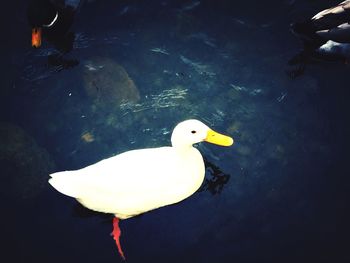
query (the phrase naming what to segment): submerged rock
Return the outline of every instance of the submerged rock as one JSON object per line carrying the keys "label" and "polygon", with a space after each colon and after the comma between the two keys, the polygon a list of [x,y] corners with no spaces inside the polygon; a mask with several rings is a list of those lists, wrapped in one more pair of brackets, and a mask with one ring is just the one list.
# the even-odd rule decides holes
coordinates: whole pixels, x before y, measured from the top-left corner
{"label": "submerged rock", "polygon": [[133,80],[129,76],[125,69],[114,61],[112,59],[100,57],[96,57],[91,59],[84,64],[84,73],[83,71],[84,87],[88,96],[94,100],[94,105],[98,107],[102,107],[106,108],[111,107],[117,107],[121,104],[126,102],[131,103],[135,103],[139,101],[140,95],[138,90]]}
{"label": "submerged rock", "polygon": [[13,197],[22,199],[34,197],[38,194],[47,186],[48,174],[54,170],[55,166],[48,153],[45,149],[39,146],[32,137],[27,134],[24,130],[17,126],[7,123],[0,123],[0,162],[2,167],[0,181],[0,193],[8,197]]}

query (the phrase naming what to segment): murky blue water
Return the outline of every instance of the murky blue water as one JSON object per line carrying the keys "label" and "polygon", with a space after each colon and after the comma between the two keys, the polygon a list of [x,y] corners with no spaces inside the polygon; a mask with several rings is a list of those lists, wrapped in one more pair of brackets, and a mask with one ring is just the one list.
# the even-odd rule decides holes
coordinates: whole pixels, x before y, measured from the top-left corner
{"label": "murky blue water", "polygon": [[[74,48],[66,57],[78,60],[80,65],[67,69],[47,64],[47,56],[58,52],[46,41],[40,49],[30,48],[30,30],[25,17],[25,4],[18,0],[7,13],[13,24],[6,32],[10,39],[4,43],[1,87],[1,141],[0,164],[2,168],[1,183],[3,257],[7,256],[14,262],[121,262],[111,235],[111,220],[99,216],[87,217],[75,213],[76,201],[58,193],[46,183],[49,172],[80,168],[124,151],[140,148],[168,145],[172,129],[179,121],[190,118],[200,119],[216,130],[233,136],[236,143],[229,149],[202,143],[198,147],[207,160],[231,177],[219,195],[213,195],[208,191],[203,191],[178,204],[153,211],[139,217],[122,221],[122,245],[129,262],[349,262],[347,250],[349,229],[347,211],[349,197],[348,160],[349,126],[348,109],[349,87],[348,83],[349,69],[347,65],[330,64],[308,65],[303,76],[293,79],[286,74],[287,62],[300,48],[300,43],[289,31],[289,24],[337,1],[263,1],[189,1],[118,1],[96,0],[83,5],[72,27],[76,35]],[[137,88],[138,94],[107,89],[121,66]],[[97,85],[100,93],[89,95],[90,84]],[[118,93],[132,99],[119,101]],[[101,74],[91,74],[99,69]]]}

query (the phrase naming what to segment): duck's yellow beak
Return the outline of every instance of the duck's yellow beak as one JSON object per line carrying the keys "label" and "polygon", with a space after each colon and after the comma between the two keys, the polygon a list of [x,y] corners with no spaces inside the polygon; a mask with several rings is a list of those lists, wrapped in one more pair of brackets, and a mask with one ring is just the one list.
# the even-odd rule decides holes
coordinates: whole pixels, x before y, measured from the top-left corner
{"label": "duck's yellow beak", "polygon": [[32,47],[33,47],[37,48],[41,46],[41,29],[40,27],[36,27],[32,29]]}
{"label": "duck's yellow beak", "polygon": [[231,137],[221,134],[210,129],[207,133],[207,136],[204,140],[204,141],[222,146],[231,146],[234,142],[234,141]]}

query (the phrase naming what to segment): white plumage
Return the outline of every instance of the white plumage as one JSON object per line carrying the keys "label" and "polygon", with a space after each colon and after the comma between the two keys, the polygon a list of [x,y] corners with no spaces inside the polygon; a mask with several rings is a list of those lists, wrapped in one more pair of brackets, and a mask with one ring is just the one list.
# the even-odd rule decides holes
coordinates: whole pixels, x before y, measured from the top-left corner
{"label": "white plumage", "polygon": [[55,189],[64,194],[75,198],[82,204],[88,208],[99,212],[110,213],[121,219],[125,219],[153,209],[179,202],[193,194],[203,182],[205,171],[203,159],[199,151],[191,145],[195,143],[206,141],[225,146],[232,145],[233,141],[230,137],[216,133],[203,123],[197,120],[188,120],[176,125],[172,135],[172,146],[156,148],[150,148],[128,151],[78,170],[58,172],[50,175],[52,178],[48,181]]}

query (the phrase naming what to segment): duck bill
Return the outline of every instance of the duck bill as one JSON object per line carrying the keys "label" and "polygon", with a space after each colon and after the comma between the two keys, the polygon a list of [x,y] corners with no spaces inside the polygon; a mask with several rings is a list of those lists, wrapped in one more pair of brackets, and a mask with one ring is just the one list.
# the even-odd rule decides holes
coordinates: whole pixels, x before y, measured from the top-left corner
{"label": "duck bill", "polygon": [[218,145],[223,146],[231,146],[234,142],[234,140],[230,137],[219,133],[212,130],[210,130],[207,132],[207,136],[204,141]]}
{"label": "duck bill", "polygon": [[32,29],[32,47],[33,47],[37,48],[41,46],[42,36],[42,31],[40,27],[36,27]]}

